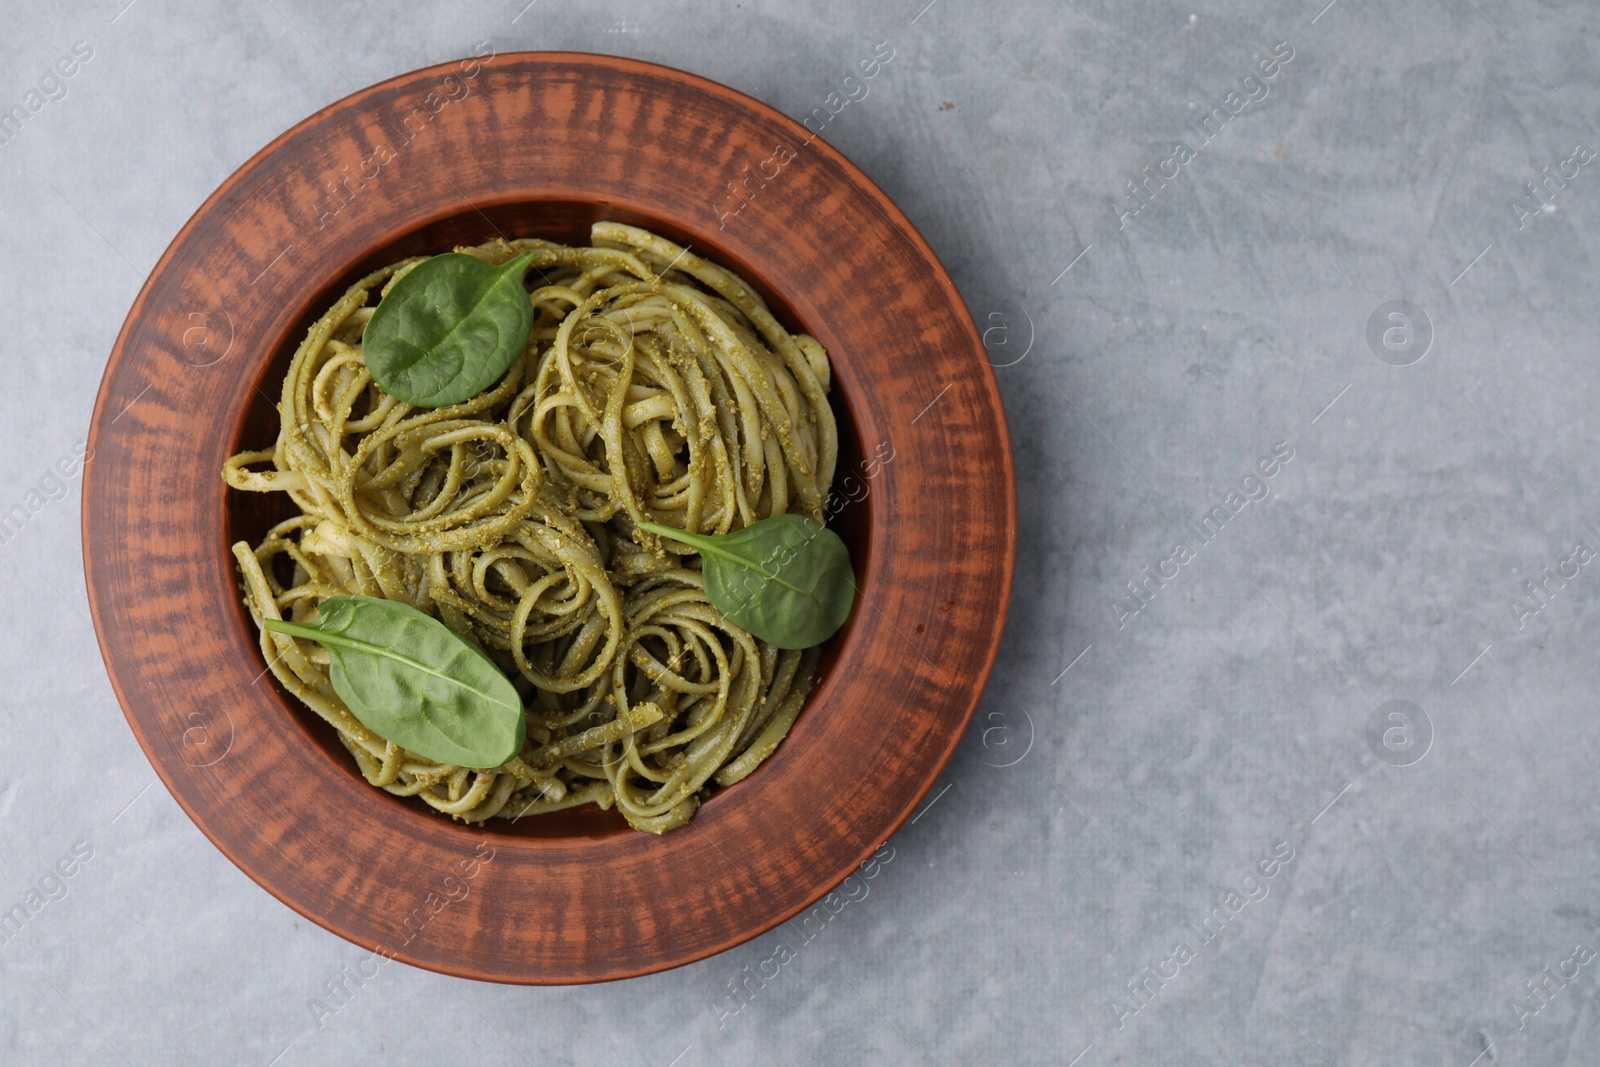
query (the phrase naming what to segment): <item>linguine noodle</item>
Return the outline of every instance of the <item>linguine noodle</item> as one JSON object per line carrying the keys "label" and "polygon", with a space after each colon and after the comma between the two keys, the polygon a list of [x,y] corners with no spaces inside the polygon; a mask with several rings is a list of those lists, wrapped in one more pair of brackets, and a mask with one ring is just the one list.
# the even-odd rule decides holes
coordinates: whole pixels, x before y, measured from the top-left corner
{"label": "linguine noodle", "polygon": [[707,535],[726,533],[773,515],[796,511],[822,521],[838,449],[827,355],[815,339],[785,331],[739,277],[652,233],[616,223],[596,223],[590,248],[505,239],[460,251],[498,265],[525,251],[537,253],[528,281],[535,320],[526,350],[496,386],[461,404],[435,409],[415,408],[381,391],[364,367],[361,337],[379,296],[422,259],[392,264],[361,279],[311,327],[284,377],[276,444],[229,458],[222,476],[236,490],[286,493],[297,513],[271,528],[258,545],[233,545],[252,617],[308,621],[327,597],[354,594],[404,601],[475,640],[517,684],[527,706],[527,739],[519,757],[488,771],[438,764],[382,739],[353,716],[330,685],[328,652],[314,642],[262,631],[260,647],[283,686],[331,725],[369,783],[469,822],[554,811],[587,803],[616,807],[634,828],[661,833],[686,823],[710,787],[738,782],[774,751],[798,714],[812,683],[818,652],[776,650],[726,620],[706,597],[693,550],[634,529],[643,520]]}

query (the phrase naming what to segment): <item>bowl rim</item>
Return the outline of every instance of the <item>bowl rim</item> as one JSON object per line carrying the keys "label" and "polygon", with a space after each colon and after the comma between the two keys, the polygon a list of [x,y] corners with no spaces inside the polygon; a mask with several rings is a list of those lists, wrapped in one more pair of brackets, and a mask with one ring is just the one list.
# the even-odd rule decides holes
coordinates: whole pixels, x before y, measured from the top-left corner
{"label": "bowl rim", "polygon": [[[970,383],[983,391],[985,430],[995,436],[1004,510],[997,543],[989,546],[998,565],[998,588],[984,646],[973,673],[961,684],[962,706],[945,729],[943,741],[905,802],[889,816],[880,838],[856,847],[854,865],[812,886],[798,903],[775,910],[740,931],[676,956],[589,974],[557,976],[491,971],[400,950],[390,956],[425,969],[466,978],[522,984],[571,984],[622,979],[683,965],[717,954],[769,931],[811,907],[867,860],[918,806],[946,768],[975,711],[996,660],[1010,602],[1017,542],[1014,460],[998,384],[967,306],[927,241],[894,202],[840,151],[773,107],[718,82],[660,64],[597,53],[562,51],[523,51],[492,54],[496,72],[515,65],[590,67],[610,73],[658,79],[721,101],[762,124],[782,129],[821,155],[925,260],[941,297],[956,319],[972,362]],[[91,458],[107,432],[117,371],[130,361],[132,336],[146,320],[158,281],[171,271],[202,223],[213,216],[241,185],[294,138],[400,87],[447,76],[458,64],[453,60],[394,75],[333,101],[292,125],[237,167],[197,208],[172,239],[142,285],[113,344],[94,406],[88,441]],[[208,840],[263,889],[309,920],[364,948],[375,945],[290,895],[282,886],[264,879],[252,864],[212,831],[192,796],[177,784],[180,768],[170,765],[135,712],[133,664],[125,680],[117,662],[120,653],[107,638],[111,561],[101,559],[102,533],[93,526],[97,515],[92,505],[105,490],[100,466],[86,462],[81,493],[85,579],[97,642],[113,689],[134,734],[161,781]],[[874,553],[880,566],[889,553],[886,548]],[[884,519],[873,517],[874,538]],[[807,706],[819,698],[814,689]]]}

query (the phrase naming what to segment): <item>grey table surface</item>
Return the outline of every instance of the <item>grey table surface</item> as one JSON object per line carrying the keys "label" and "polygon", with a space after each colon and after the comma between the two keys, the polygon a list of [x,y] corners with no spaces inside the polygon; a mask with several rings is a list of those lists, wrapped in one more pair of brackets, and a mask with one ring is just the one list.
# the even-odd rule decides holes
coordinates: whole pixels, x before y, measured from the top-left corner
{"label": "grey table surface", "polygon": [[[331,1065],[393,1059],[579,1064],[1592,1064],[1600,1061],[1595,714],[1600,407],[1592,239],[1600,233],[1600,59],[1591,4],[1524,0],[975,3],[483,2],[409,6],[300,0],[94,2],[8,7],[0,102],[27,115],[0,153],[5,299],[0,305],[0,511],[20,503],[28,518],[0,547],[0,906],[34,902],[28,923],[0,945],[0,1063]],[[1013,432],[1020,503],[1018,576],[1002,654],[971,731],[868,889],[768,980],[777,933],[680,970],[597,987],[531,990],[457,981],[395,963],[356,983],[365,953],[283,908],[213,849],[159,785],[118,710],[86,620],[75,462],[108,350],[144,277],[186,218],[230,172],[287,126],[354,89],[486,43],[498,51],[556,48],[627,54],[711,76],[798,117],[844,103],[825,135],[885,188],[929,238],[983,328]],[[885,42],[894,56],[865,88],[843,79]]]}

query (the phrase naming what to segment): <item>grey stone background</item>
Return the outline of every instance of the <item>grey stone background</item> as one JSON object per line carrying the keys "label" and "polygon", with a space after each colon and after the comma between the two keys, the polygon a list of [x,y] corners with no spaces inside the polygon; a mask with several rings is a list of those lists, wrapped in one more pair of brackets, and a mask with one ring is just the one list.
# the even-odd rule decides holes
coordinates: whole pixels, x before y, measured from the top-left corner
{"label": "grey stone background", "polygon": [[[94,854],[0,953],[0,1061],[9,1064],[336,1064],[389,1060],[644,1064],[1591,1064],[1600,1062],[1594,699],[1600,509],[1593,241],[1600,223],[1600,167],[1577,161],[1600,144],[1600,68],[1592,4],[1526,0],[1061,3],[652,1],[419,4],[102,0],[7,7],[0,102],[15,105],[80,40],[94,55],[0,150],[4,299],[0,301],[0,506],[44,502],[0,552],[0,905],[23,899],[79,841]],[[1013,609],[996,675],[958,754],[861,899],[735,1013],[728,987],[776,951],[775,934],[673,973],[585,989],[503,989],[391,965],[320,1024],[307,1002],[365,954],[281,907],[212,849],[160,787],[123,721],[92,640],[80,567],[78,482],[49,473],[83,438],[107,351],[146,273],[189,214],[246,157],[297,120],[359,86],[468,52],[482,40],[499,50],[562,48],[636,55],[719,79],[800,118],[883,41],[896,56],[826,132],[915,220],[952,273],[986,337],[1007,405],[1017,458],[1021,544]],[[1125,183],[1160,171],[1180,139],[1194,151],[1133,215]],[[1368,320],[1394,299],[1415,304],[1408,320],[1378,320],[1398,350],[1368,344]],[[1269,81],[1244,82],[1281,41],[1294,52]],[[1294,455],[1267,480],[1243,481],[1277,447]],[[1192,527],[1216,505],[1230,518],[1207,544]],[[1209,144],[1194,125],[1223,108]]]}

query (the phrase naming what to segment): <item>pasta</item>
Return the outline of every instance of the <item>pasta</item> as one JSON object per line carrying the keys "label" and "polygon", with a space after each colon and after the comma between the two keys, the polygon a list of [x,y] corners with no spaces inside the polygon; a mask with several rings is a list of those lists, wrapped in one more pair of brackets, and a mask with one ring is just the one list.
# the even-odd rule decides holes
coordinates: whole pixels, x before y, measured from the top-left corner
{"label": "pasta", "polygon": [[635,529],[644,520],[696,533],[723,534],[773,515],[801,512],[822,522],[838,453],[827,354],[811,336],[789,334],[742,279],[666,239],[629,225],[596,223],[588,247],[505,239],[457,250],[493,264],[536,252],[528,283],[535,321],[525,352],[496,385],[463,403],[435,409],[412,408],[375,385],[362,360],[362,335],[376,301],[421,259],[390,265],[359,280],[311,328],[290,363],[278,407],[281,428],[273,447],[232,456],[221,474],[236,490],[287,494],[297,513],[271,528],[259,544],[234,544],[246,605],[254,618],[306,621],[329,596],[355,594],[404,601],[476,641],[516,683],[527,707],[527,739],[518,758],[488,771],[434,763],[379,737],[354,717],[331,687],[328,653],[316,643],[262,631],[261,650],[282,685],[330,724],[370,784],[468,822],[537,814],[589,803],[617,809],[634,828],[660,833],[684,825],[710,789],[739,781],[776,749],[801,709],[815,674],[818,650],[780,651],[728,622],[707,598],[693,550]]}

